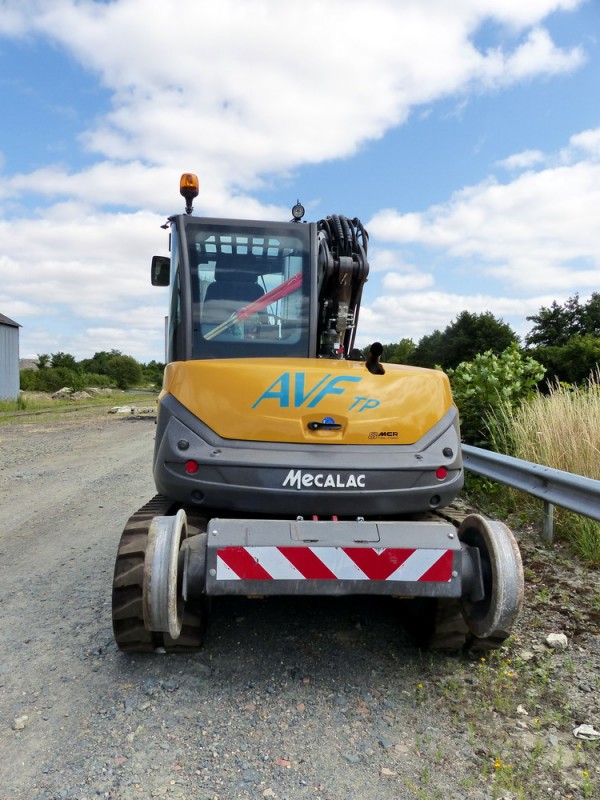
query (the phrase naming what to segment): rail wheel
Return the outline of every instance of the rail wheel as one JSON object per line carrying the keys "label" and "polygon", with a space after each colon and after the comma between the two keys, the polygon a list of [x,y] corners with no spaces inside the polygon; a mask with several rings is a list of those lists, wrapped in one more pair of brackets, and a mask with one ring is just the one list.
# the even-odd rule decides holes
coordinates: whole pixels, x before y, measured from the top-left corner
{"label": "rail wheel", "polygon": [[464,649],[474,651],[485,651],[499,648],[509,635],[522,605],[524,590],[523,568],[518,546],[509,528],[502,523],[485,519],[481,515],[471,514],[462,520],[458,529],[458,538],[462,543],[478,549],[481,565],[483,592],[483,598],[472,603],[467,596],[459,599],[445,598],[416,598],[409,602],[406,625],[418,644],[431,650],[444,651]]}
{"label": "rail wheel", "polygon": [[462,597],[460,602],[462,614],[471,634],[470,645],[472,649],[491,649],[499,646],[510,634],[523,602],[524,590],[524,578],[522,562],[517,542],[509,528],[501,522],[488,520],[479,515],[474,514],[466,517],[461,524],[458,531],[458,537],[461,542],[478,549],[480,555],[483,586],[483,599],[473,602],[467,597]]}
{"label": "rail wheel", "polygon": [[[175,515],[172,523],[155,522],[174,513],[173,503],[166,498],[157,496],[132,516],[125,527],[119,544],[113,580],[112,603],[113,632],[119,649],[129,652],[194,652],[201,648],[204,640],[207,616],[204,602],[201,598],[193,606],[184,604],[179,594],[177,560],[180,541],[185,538],[181,516]],[[162,586],[162,598],[158,586]]]}

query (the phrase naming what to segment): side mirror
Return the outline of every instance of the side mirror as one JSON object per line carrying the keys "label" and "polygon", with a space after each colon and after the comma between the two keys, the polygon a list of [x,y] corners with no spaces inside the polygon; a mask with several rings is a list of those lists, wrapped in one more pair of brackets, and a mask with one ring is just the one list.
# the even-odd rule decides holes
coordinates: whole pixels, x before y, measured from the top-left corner
{"label": "side mirror", "polygon": [[169,286],[170,280],[170,258],[166,256],[153,256],[151,266],[151,282],[153,286]]}

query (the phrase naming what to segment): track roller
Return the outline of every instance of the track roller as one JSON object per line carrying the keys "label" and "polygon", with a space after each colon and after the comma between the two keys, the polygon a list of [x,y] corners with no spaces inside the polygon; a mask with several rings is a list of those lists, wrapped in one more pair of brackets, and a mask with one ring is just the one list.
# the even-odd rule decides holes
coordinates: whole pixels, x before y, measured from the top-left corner
{"label": "track roller", "polygon": [[408,603],[405,615],[405,625],[420,646],[439,651],[447,651],[463,649],[471,651],[485,651],[499,648],[509,636],[522,604],[524,589],[523,567],[517,543],[508,527],[502,523],[485,519],[481,515],[471,514],[462,519],[458,528],[458,538],[463,544],[478,550],[481,575],[481,584],[478,599],[473,599],[467,594],[460,598],[452,599],[426,597],[416,598]]}

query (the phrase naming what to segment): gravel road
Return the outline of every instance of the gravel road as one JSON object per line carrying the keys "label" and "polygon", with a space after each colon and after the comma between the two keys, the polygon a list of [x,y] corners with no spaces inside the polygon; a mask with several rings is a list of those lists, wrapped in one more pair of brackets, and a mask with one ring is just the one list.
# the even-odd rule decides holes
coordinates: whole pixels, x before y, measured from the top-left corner
{"label": "gravel road", "polygon": [[[538,798],[592,798],[597,789],[598,769],[594,743],[574,738],[572,729],[581,722],[600,728],[598,692],[600,645],[593,597],[598,591],[597,572],[556,566],[556,556],[527,543],[525,555],[529,605],[509,646],[494,658],[434,655],[419,651],[398,623],[398,603],[390,599],[292,599],[264,601],[225,598],[214,603],[206,647],[199,655],[128,656],[117,651],[112,639],[110,604],[113,565],[121,530],[129,515],[154,494],[150,465],[155,426],[152,420],[85,412],[54,419],[0,425],[0,800],[26,800],[179,798],[205,800],[240,798],[343,800]],[[565,614],[563,601],[552,602],[564,588],[579,592],[590,612]],[[549,632],[566,632],[570,645],[566,652],[549,651],[543,640]],[[539,610],[540,580],[546,590]],[[523,792],[526,765],[530,788]]]}

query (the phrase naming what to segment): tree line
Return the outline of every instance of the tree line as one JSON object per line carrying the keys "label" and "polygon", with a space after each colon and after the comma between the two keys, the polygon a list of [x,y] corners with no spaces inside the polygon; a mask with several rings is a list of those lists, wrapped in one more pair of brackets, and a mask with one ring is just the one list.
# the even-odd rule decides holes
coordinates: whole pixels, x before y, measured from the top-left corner
{"label": "tree line", "polygon": [[518,336],[509,325],[489,312],[479,314],[463,311],[443,331],[437,330],[415,342],[405,337],[398,343],[384,344],[381,361],[433,368],[437,366],[445,370],[455,370],[460,363],[472,361],[477,355],[490,351],[497,357],[514,344],[524,356],[534,359],[543,366],[543,376],[539,383],[542,390],[548,382],[579,384],[587,381],[600,365],[600,293],[593,293],[588,303],[581,303],[577,293],[562,305],[554,301],[550,307],[541,307],[538,313],[526,318],[534,324],[522,347]]}
{"label": "tree line", "polygon": [[120,389],[128,389],[134,387],[160,388],[165,364],[155,361],[141,363],[117,350],[96,352],[92,358],[77,361],[73,355],[62,352],[37,355],[37,369],[25,369],[20,372],[21,389],[25,391],[37,391],[54,392],[66,386],[76,391],[95,386],[115,386]]}

